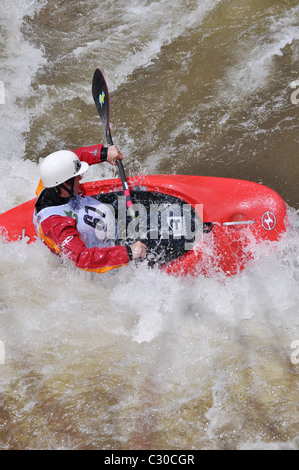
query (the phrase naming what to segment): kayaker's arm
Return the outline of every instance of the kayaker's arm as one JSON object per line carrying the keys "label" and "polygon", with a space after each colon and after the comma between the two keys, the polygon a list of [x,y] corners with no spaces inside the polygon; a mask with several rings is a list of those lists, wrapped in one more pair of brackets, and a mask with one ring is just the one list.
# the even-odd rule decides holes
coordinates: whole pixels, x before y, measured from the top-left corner
{"label": "kayaker's arm", "polygon": [[81,239],[79,233],[76,228],[76,222],[72,217],[52,216],[43,221],[40,226],[40,231],[39,235],[46,245],[55,253],[59,255],[63,254],[73,262],[78,267],[85,270],[98,272],[102,272],[125,265],[134,258],[134,254],[129,246],[119,246],[99,248],[87,248]]}
{"label": "kayaker's arm", "polygon": [[[80,160],[92,165],[108,161],[111,165],[116,165],[116,159],[122,160],[123,156],[116,146],[105,147],[101,144],[97,144],[99,145],[95,145],[87,147],[80,147],[76,150],[74,152]],[[36,192],[37,197],[44,188],[41,179],[40,180]]]}
{"label": "kayaker's arm", "polygon": [[105,147],[101,144],[88,147],[81,147],[74,151],[80,160],[86,162],[90,165],[108,161],[107,162],[113,165],[116,165],[116,159],[123,160],[123,156],[116,146]]}

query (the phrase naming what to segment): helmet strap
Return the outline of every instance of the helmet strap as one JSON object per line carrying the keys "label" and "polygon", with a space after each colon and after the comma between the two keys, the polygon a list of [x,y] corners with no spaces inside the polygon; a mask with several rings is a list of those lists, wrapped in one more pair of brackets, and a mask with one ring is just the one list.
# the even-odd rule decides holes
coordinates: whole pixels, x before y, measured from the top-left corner
{"label": "helmet strap", "polygon": [[66,182],[70,184],[70,188],[63,183],[60,184],[59,187],[64,189],[69,195],[71,198],[74,195],[73,190],[74,192],[75,177],[74,177],[70,179]]}

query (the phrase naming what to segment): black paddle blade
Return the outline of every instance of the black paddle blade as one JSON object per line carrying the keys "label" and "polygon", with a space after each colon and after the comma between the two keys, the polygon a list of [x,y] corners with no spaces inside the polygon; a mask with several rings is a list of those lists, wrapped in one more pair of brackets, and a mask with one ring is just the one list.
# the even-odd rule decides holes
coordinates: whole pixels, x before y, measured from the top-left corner
{"label": "black paddle blade", "polygon": [[92,93],[96,107],[98,111],[105,133],[108,146],[109,145],[113,145],[112,138],[110,130],[110,100],[108,88],[104,77],[100,69],[98,67],[94,73],[92,85]]}

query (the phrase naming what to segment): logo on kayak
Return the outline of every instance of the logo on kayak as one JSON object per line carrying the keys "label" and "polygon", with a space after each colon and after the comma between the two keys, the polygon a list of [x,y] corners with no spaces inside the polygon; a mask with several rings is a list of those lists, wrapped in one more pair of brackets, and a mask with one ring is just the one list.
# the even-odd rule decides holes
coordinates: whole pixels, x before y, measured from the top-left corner
{"label": "logo on kayak", "polygon": [[263,228],[269,231],[274,229],[276,225],[276,217],[273,212],[269,211],[268,211],[264,213],[261,220]]}
{"label": "logo on kayak", "polygon": [[103,107],[105,98],[105,94],[103,90],[102,92],[99,96],[99,102],[101,106],[102,107]]}
{"label": "logo on kayak", "polygon": [[169,227],[172,232],[174,237],[179,238],[177,237],[182,237],[184,236],[183,229],[183,221],[181,216],[171,216],[167,218],[168,224]]}

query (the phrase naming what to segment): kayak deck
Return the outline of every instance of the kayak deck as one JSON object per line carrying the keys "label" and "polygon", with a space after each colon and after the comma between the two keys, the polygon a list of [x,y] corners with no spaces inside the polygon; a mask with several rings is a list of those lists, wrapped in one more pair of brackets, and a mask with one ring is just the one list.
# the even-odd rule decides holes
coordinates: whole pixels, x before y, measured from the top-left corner
{"label": "kayak deck", "polygon": [[[151,248],[163,269],[170,274],[179,275],[196,274],[200,271],[207,275],[211,266],[216,266],[227,274],[234,274],[241,271],[252,256],[250,249],[251,241],[277,241],[285,231],[287,222],[286,204],[276,192],[262,185],[248,181],[224,178],[177,175],[153,175],[128,178],[132,199],[137,208],[145,208],[146,214],[140,227],[140,211],[137,210],[139,225],[139,231]],[[35,198],[0,215],[0,234],[6,241],[15,241],[25,237],[29,244],[37,239],[32,219],[36,198]],[[82,187],[84,194],[95,197],[113,207],[118,218],[119,203],[122,199],[122,183],[119,178],[94,182],[84,183]],[[188,230],[183,233],[184,213],[189,208]],[[167,213],[164,223],[168,231],[164,238],[160,236],[163,232],[162,213]],[[153,206],[157,206],[157,213],[153,215]],[[159,224],[151,223],[153,217]],[[209,243],[209,250],[205,249]],[[122,235],[120,243],[124,240]]]}

